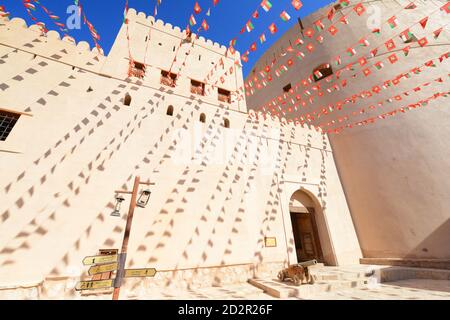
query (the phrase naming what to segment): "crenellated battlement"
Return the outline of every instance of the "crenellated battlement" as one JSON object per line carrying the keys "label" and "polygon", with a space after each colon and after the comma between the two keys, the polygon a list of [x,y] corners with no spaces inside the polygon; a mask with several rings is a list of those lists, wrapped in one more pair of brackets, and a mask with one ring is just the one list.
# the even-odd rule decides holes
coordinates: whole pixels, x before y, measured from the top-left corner
{"label": "crenellated battlement", "polygon": [[[85,41],[81,41],[77,42],[72,38],[67,36],[62,36],[58,31],[54,30],[49,30],[46,34],[47,39],[60,40],[64,42],[68,43],[76,47],[79,51],[84,52],[88,51],[97,54],[98,52],[96,48],[91,48],[89,43]],[[39,33],[41,33],[41,29],[37,24],[33,24],[28,26],[25,20],[21,18],[14,17],[13,19],[4,18],[0,27],[4,27],[8,30],[13,30],[17,31],[21,29],[28,30]],[[103,52],[100,53],[103,55]]]}
{"label": "crenellated battlement", "polygon": [[[138,12],[134,9],[130,8],[128,12],[127,17],[131,23],[136,22],[147,25],[151,25],[153,27],[165,32],[181,38],[185,37],[185,30],[177,26],[173,26],[171,23],[167,23],[160,19],[156,19],[150,15],[147,16],[145,12]],[[200,35],[196,41],[197,45],[203,46],[222,54],[225,54],[227,50],[227,47],[204,37]],[[241,53],[236,52],[237,57],[239,57]],[[194,37],[197,34],[193,33]]]}

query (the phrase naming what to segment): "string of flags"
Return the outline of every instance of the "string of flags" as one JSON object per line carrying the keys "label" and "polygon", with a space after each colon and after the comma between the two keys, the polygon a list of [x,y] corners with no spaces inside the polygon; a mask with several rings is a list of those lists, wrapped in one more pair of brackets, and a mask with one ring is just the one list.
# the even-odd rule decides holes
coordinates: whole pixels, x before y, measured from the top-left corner
{"label": "string of flags", "polygon": [[428,106],[431,101],[443,98],[448,98],[450,94],[449,90],[442,92],[437,92],[425,99],[421,99],[415,103],[412,103],[379,115],[375,117],[371,117],[360,121],[333,129],[330,129],[324,132],[331,134],[340,134],[343,130],[373,124],[377,121],[384,120],[397,115],[406,113],[407,112],[413,110],[417,108],[424,107]]}
{"label": "string of flags", "polygon": [[[348,103],[356,103],[358,98],[366,99],[370,98],[375,94],[380,93],[382,89],[387,89],[390,87],[399,85],[402,79],[410,79],[413,75],[417,75],[421,73],[423,68],[430,67],[436,67],[437,63],[443,63],[445,59],[450,58],[450,52],[446,52],[438,57],[429,60],[420,65],[400,74],[391,80],[385,80],[381,84],[373,86],[370,91],[366,90],[338,102],[334,105],[322,106],[319,112],[315,111],[311,114],[306,114],[306,115],[310,121],[320,117],[321,115],[325,115],[341,109]],[[292,99],[286,102],[273,102],[272,104],[262,108],[263,111],[268,111],[272,113],[277,113],[276,106],[282,113],[298,111],[301,104],[304,108],[306,105],[300,100],[302,100],[301,96],[297,96],[296,100]],[[287,102],[291,102],[293,106],[286,106]],[[279,105],[283,105],[285,108],[283,111]]]}
{"label": "string of flags", "polygon": [[[199,38],[199,34],[202,30],[207,31],[209,30],[209,25],[206,18],[204,18],[200,26],[197,30],[197,33],[195,39],[191,41],[191,46],[188,51],[177,73],[177,78],[181,72],[183,67],[186,66],[186,62],[189,55],[195,44],[195,40]],[[189,23],[187,25],[186,30],[186,34],[189,39],[192,33],[191,28],[197,24],[194,15],[199,15],[203,11],[201,7],[196,0],[193,11],[194,13],[190,15]],[[205,16],[210,17],[211,15],[211,8],[216,7],[220,0],[212,0],[212,7],[209,7],[206,12]],[[170,67],[169,72],[171,72],[174,64],[177,58],[179,50],[183,43],[183,39],[179,45],[177,49],[173,60]]]}
{"label": "string of flags", "polygon": [[83,8],[80,0],[74,0],[74,4],[79,7],[79,15],[83,17],[83,23],[87,25],[89,30],[95,46],[100,54],[103,54],[103,50],[99,44],[100,38],[100,36],[97,31],[92,24],[87,18],[85,12]]}
{"label": "string of flags", "polygon": [[[401,73],[392,79],[384,81],[377,85],[372,86],[372,88],[360,92],[335,103],[334,105],[331,104],[326,107],[322,106],[321,112],[317,113],[317,118],[320,118],[321,114],[325,115],[343,109],[346,105],[351,103],[354,104],[356,103],[358,99],[368,99],[382,92],[382,90],[386,90],[391,87],[399,85],[402,80],[406,80],[414,78],[411,76],[421,74],[424,68],[429,67],[436,67],[437,63],[441,63],[450,56],[450,52],[441,55],[437,58],[430,59],[420,65],[415,67],[411,69],[406,72]],[[434,61],[437,60],[438,62]]]}
{"label": "string of flags", "polygon": [[[261,89],[267,85],[267,81],[272,81],[272,76],[270,72],[276,62],[277,62],[275,58],[270,65],[266,65],[263,69],[259,71],[255,70],[255,74],[250,80],[245,83],[246,95],[249,96],[255,94],[255,88],[252,83],[256,83],[256,89]],[[298,38],[294,41],[296,46],[289,46],[284,52],[280,53],[280,57],[285,57],[288,53],[295,54],[299,61],[304,59],[306,53],[312,53],[315,48],[312,43],[306,44],[306,52],[300,51],[300,47],[304,42],[302,39]],[[357,55],[356,48],[360,46],[365,47],[369,47],[368,34],[360,39],[357,43],[347,49],[345,55],[352,57]],[[415,9],[417,6],[410,2],[408,5],[388,19],[387,22],[393,29],[398,25],[398,20],[396,16],[400,11]],[[365,12],[365,8],[360,2],[360,5],[355,6],[351,12],[355,12],[359,15]],[[325,26],[320,18],[314,24],[317,31],[325,30]],[[285,71],[287,71],[285,66],[282,65],[274,71],[279,78]],[[404,40],[412,36],[408,28],[399,35]],[[313,39],[314,31],[311,27],[305,30],[305,35],[311,39]],[[332,36],[336,35],[338,29],[332,24],[328,29],[328,30]],[[342,55],[337,55],[334,60],[337,66],[342,65]],[[339,20],[345,24],[349,24],[348,15],[345,15]],[[448,3],[439,9],[447,13],[450,6]],[[372,34],[378,36],[382,33],[379,28],[372,30]],[[434,35],[435,39],[439,36],[443,29],[436,29]],[[424,28],[429,18],[425,18],[419,21]],[[420,39],[418,43],[425,47],[427,43],[426,39]],[[323,43],[324,38],[320,34],[317,39],[317,42]],[[372,56],[378,52],[374,50],[370,52]],[[330,14],[326,15],[330,18],[335,15]],[[291,60],[291,66],[294,64],[295,60]],[[342,4],[346,0],[342,0]],[[347,5],[350,2],[346,1]],[[332,12],[333,8],[329,10]],[[298,50],[295,49],[297,46]]]}
{"label": "string of flags", "polygon": [[0,17],[5,18],[10,16],[10,14],[6,9],[4,5],[0,5]]}
{"label": "string of flags", "polygon": [[[333,92],[338,91],[349,85],[351,79],[357,79],[357,72],[349,79],[341,79],[341,83],[336,83],[325,90],[320,83],[315,84],[309,90],[308,86],[313,82],[314,76],[321,78],[321,74],[314,73],[314,75],[311,74],[308,79],[304,79],[299,82],[286,93],[277,97],[259,108],[270,107],[270,105],[275,105],[276,103],[284,105],[289,101],[294,101],[293,96],[298,101],[297,105],[301,104],[304,108],[309,103],[314,103],[314,97],[313,92],[316,92],[318,97],[323,97],[325,93],[329,94]],[[367,58],[361,58],[356,66],[361,67],[363,75],[366,77],[372,74],[372,71],[367,71]],[[399,57],[394,53],[385,58],[385,63],[389,63],[393,64],[399,62]],[[376,70],[381,70],[384,66],[383,60],[378,61],[373,64]],[[302,96],[298,94],[296,95],[302,85],[305,89],[302,94],[309,99],[307,100],[302,100]],[[401,50],[406,58],[409,54],[410,46],[407,46]],[[332,83],[332,77],[325,78],[326,83]],[[353,64],[346,67],[350,70],[355,71]],[[445,54],[440,57],[440,59],[445,56]],[[340,75],[338,75],[339,80]]]}
{"label": "string of flags", "polygon": [[[321,84],[312,85],[312,90],[317,91],[319,96],[339,90],[348,85],[350,80],[357,78],[357,74],[353,74],[350,79],[342,79],[342,73],[345,71],[355,71],[355,67],[360,67],[364,76],[366,77],[373,73],[368,63],[368,59],[376,56],[379,50],[386,46],[388,52],[392,51],[395,45],[393,39],[398,36],[402,37],[406,33],[411,34],[410,31],[416,23],[387,41],[378,47],[370,51],[370,56],[360,58],[357,63],[351,63],[325,79],[326,83],[334,83],[332,86],[322,91]],[[321,78],[321,74],[311,73],[309,77],[298,82],[289,93],[291,95],[298,91],[301,85],[306,88],[313,83],[314,77]],[[392,64],[397,63],[399,59],[396,53],[391,53],[386,59]],[[443,27],[441,27],[432,32],[434,40],[437,40],[443,29]],[[418,40],[419,45],[422,47],[428,44],[428,39],[426,36]],[[372,65],[375,69],[379,70],[384,67],[383,61],[380,61]],[[287,71],[294,63],[294,59],[289,59],[284,70]],[[310,90],[305,90],[304,94],[309,97],[311,105],[313,102],[313,98]],[[404,56],[408,56],[411,46],[409,45],[402,49]],[[283,102],[283,97],[287,99],[289,98],[288,94],[286,93],[276,98],[279,102]],[[257,88],[260,89],[267,84],[263,78],[262,85],[257,83]],[[253,83],[251,79],[246,85],[246,88],[253,88]],[[282,73],[277,69],[275,73],[278,77]],[[301,60],[305,57],[302,55],[296,56]],[[271,75],[267,76],[268,81],[272,80]],[[342,62],[336,62],[336,66],[342,64]],[[337,84],[338,80],[340,80],[340,84]],[[261,76],[265,76],[262,72]]]}
{"label": "string of flags", "polygon": [[[329,20],[331,24],[327,31],[334,37],[337,33],[337,28],[333,23],[333,19],[335,16],[335,10],[333,6],[329,11],[327,15],[317,19],[313,24],[313,27],[306,28],[304,32],[304,36],[312,41],[314,36],[317,35],[316,42],[320,44],[324,43],[324,38],[320,33],[326,30],[324,20]],[[305,45],[306,51],[304,52],[299,49],[306,42],[298,36],[294,41],[290,41],[295,44],[289,46],[279,54],[280,59],[288,54],[296,54],[296,56],[300,61],[305,58],[305,54],[315,52],[315,45],[311,42]],[[274,58],[270,65],[266,65],[262,70],[255,70],[255,74],[253,77],[253,81],[256,82],[262,78],[267,78],[268,82],[272,80],[272,75],[269,73],[277,62],[277,58]],[[350,10],[348,14],[342,16],[339,20],[344,26],[349,24],[349,18],[352,13],[357,14],[359,17],[367,11],[361,1]],[[249,96],[254,94],[254,89],[252,90],[252,80],[246,82],[246,94]],[[281,76],[287,69],[282,65],[274,71],[277,77]],[[344,7],[349,6],[351,1],[347,0],[340,0],[339,4]],[[356,54],[356,49],[352,47],[347,50],[347,53],[351,56]],[[365,46],[371,45],[364,36],[361,41]],[[262,81],[262,85],[258,85],[256,89],[261,89],[266,81]],[[341,63],[342,59],[339,55],[335,60]],[[296,60],[291,60],[292,64],[294,64]]]}
{"label": "string of flags", "polygon": [[[249,54],[257,50],[257,42],[253,42],[248,50],[247,50],[242,54],[241,58],[244,63],[248,62],[249,58]],[[289,9],[284,9],[280,14],[281,21],[288,22],[291,18],[290,14],[286,11]],[[243,28],[240,33],[244,33],[245,31],[250,32],[254,30],[254,26],[251,19],[246,23],[245,29]],[[270,1],[262,1],[260,5],[263,10],[267,12],[273,7]],[[297,11],[303,7],[303,3],[299,0],[292,0],[291,3],[292,7]],[[279,30],[274,22],[267,26],[271,34],[274,34]],[[267,41],[266,33],[264,31],[259,37],[260,45]],[[252,15],[252,19],[259,19],[259,7]],[[234,47],[236,43],[235,41],[229,44],[233,46]]]}
{"label": "string of flags", "polygon": [[[265,12],[269,12],[272,7],[272,3],[268,0],[263,0],[258,6],[256,10],[252,12],[251,18],[247,22],[243,28],[241,29],[240,34],[254,30],[254,26],[251,19],[258,19],[260,15],[259,10],[260,6]],[[217,85],[220,80],[223,84],[225,77],[232,73],[235,66],[242,67],[241,62],[236,60],[234,66],[224,72],[224,74],[218,76],[217,79],[213,85],[213,87]],[[239,37],[235,37],[230,41],[227,53],[234,55],[235,53],[235,47],[237,43],[237,38]],[[241,57],[241,61],[248,62],[248,56],[251,51],[256,51],[256,42],[251,45],[250,49],[245,52]],[[238,96],[237,101],[244,100],[244,88],[242,87],[232,93],[236,93]],[[214,63],[214,65],[208,73],[204,80],[205,81],[209,80],[213,75],[214,71],[217,71],[217,63]],[[300,10],[303,4],[300,0],[292,0],[291,3],[296,10]],[[290,15],[284,9],[280,15],[280,16],[283,21],[287,21],[291,19]],[[261,43],[265,43],[266,39],[265,33],[260,35],[259,39]],[[276,28],[275,23],[268,27],[272,32],[272,34],[276,32]],[[221,58],[218,63],[223,66],[223,61]]]}
{"label": "string of flags", "polygon": [[[380,93],[382,89],[386,90],[387,88],[399,85],[402,79],[410,79],[414,75],[418,75],[422,73],[423,69],[429,67],[429,68],[436,67],[438,63],[443,63],[445,59],[450,58],[450,51],[437,57],[427,61],[420,65],[400,74],[392,79],[383,81],[381,84],[373,86],[370,90],[365,90],[359,94],[355,94],[335,103],[335,105],[322,106],[318,109],[321,111],[315,111],[302,115],[303,118],[310,119],[306,121],[311,121],[321,117],[321,115],[325,115],[342,109],[346,104],[351,103],[355,104],[358,98],[365,99],[369,99],[375,94]],[[275,114],[279,113],[286,114],[286,112],[299,111],[298,104],[290,107],[281,108],[280,104],[275,103],[273,106],[261,109],[264,111]],[[295,103],[294,98],[291,103]]]}
{"label": "string of flags", "polygon": [[[361,114],[364,114],[371,110],[375,110],[383,107],[388,103],[390,104],[401,101],[405,98],[402,97],[409,97],[414,94],[418,93],[427,87],[435,83],[442,84],[450,79],[450,75],[448,73],[445,78],[441,76],[431,81],[428,81],[420,85],[415,86],[413,89],[408,90],[401,93],[397,93],[390,97],[386,99],[380,101],[367,107],[360,108],[360,109],[351,113],[352,116],[357,116]],[[328,123],[324,123],[317,125],[322,129],[327,126],[331,126],[337,123],[345,122],[351,119],[351,115],[345,115],[347,116],[336,118],[338,119],[330,121]]]}

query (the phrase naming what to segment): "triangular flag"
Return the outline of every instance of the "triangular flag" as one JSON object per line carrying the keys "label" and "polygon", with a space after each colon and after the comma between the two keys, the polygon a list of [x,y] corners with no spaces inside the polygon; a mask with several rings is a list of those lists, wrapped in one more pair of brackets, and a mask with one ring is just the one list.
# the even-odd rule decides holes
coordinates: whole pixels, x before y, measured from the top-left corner
{"label": "triangular flag", "polygon": [[425,29],[428,21],[428,17],[426,17],[421,20],[419,22],[423,29]]}

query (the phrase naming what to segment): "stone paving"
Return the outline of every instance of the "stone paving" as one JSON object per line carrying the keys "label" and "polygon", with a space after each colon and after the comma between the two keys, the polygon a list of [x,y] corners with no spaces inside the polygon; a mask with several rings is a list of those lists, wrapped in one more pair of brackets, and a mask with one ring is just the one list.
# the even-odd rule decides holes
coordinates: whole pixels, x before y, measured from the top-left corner
{"label": "stone paving", "polygon": [[311,297],[311,299],[330,300],[450,300],[450,281],[444,280],[414,279],[407,280],[403,280],[378,284],[369,284],[367,287],[341,290],[322,294]]}
{"label": "stone paving", "polygon": [[[412,279],[380,284],[369,284],[367,287],[338,290],[334,292],[324,293],[309,298],[313,300],[417,300],[450,300],[450,281],[442,280]],[[227,300],[231,299],[244,300],[271,300],[276,299],[260,290],[246,283],[231,286],[206,288],[182,291],[178,290],[151,290],[144,297],[134,298],[137,299],[152,299],[161,300],[172,299],[176,300],[180,299],[195,300]],[[289,300],[300,300],[296,298],[289,298]]]}

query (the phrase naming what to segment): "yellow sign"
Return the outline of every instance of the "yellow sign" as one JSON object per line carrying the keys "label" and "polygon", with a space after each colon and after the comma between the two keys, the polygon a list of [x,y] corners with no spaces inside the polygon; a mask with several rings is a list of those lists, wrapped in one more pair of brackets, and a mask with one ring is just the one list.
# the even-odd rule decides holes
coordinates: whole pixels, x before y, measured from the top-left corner
{"label": "yellow sign", "polygon": [[79,291],[83,290],[87,290],[100,289],[109,288],[113,286],[113,281],[115,280],[100,280],[98,281],[84,281],[78,282],[75,288],[75,290]]}
{"label": "yellow sign", "polygon": [[118,255],[101,255],[99,256],[90,256],[83,259],[83,263],[84,265],[101,264],[117,262],[118,258]]}
{"label": "yellow sign", "polygon": [[116,263],[112,263],[108,264],[100,265],[90,267],[88,274],[92,276],[93,275],[106,272],[111,272],[117,270],[118,266],[118,264]]}
{"label": "yellow sign", "polygon": [[150,268],[146,269],[129,269],[125,270],[125,277],[154,277],[157,271],[157,270],[153,268]]}
{"label": "yellow sign", "polygon": [[265,237],[265,247],[277,247],[277,242],[276,237]]}

